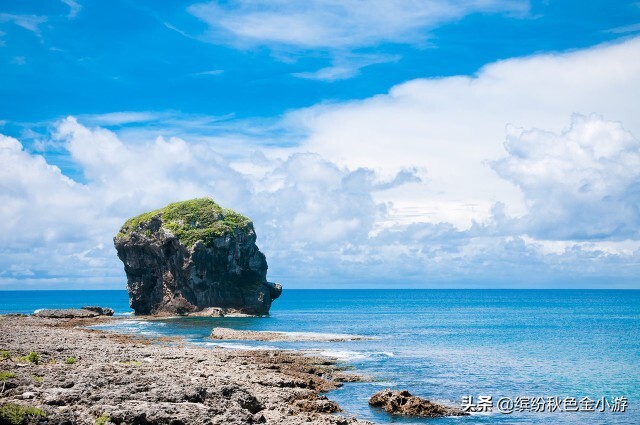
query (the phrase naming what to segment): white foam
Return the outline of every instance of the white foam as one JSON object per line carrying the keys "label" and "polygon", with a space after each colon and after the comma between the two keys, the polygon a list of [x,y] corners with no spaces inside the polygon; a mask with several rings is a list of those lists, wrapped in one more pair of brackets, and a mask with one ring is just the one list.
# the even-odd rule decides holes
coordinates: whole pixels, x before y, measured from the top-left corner
{"label": "white foam", "polygon": [[236,343],[229,343],[206,342],[202,343],[193,343],[196,345],[208,347],[218,347],[230,349],[241,350],[281,350],[281,348],[273,346],[257,346],[259,345],[254,346],[246,344]]}
{"label": "white foam", "polygon": [[390,352],[367,352],[361,351],[339,350],[332,350],[311,350],[313,354],[319,354],[323,356],[330,357],[343,361],[365,360],[369,360],[374,359],[381,356],[388,357],[392,357],[395,355]]}
{"label": "white foam", "polygon": [[281,334],[287,338],[293,340],[317,341],[340,340],[355,340],[370,339],[372,338],[360,335],[351,334],[335,333],[305,332],[281,332],[279,331],[274,333]]}
{"label": "white foam", "polygon": [[[278,331],[265,330],[261,331],[248,331],[247,336],[245,337],[234,338],[232,333],[227,339],[231,340],[236,339],[243,339],[252,340],[251,336],[258,336],[262,334],[275,336],[275,338],[268,338],[271,339],[281,341],[306,341],[329,342],[350,341],[368,339],[373,339],[368,337],[359,335],[336,333],[304,332],[292,332]],[[237,331],[237,329],[229,328],[224,328],[221,330]],[[260,338],[255,339],[260,340]]]}

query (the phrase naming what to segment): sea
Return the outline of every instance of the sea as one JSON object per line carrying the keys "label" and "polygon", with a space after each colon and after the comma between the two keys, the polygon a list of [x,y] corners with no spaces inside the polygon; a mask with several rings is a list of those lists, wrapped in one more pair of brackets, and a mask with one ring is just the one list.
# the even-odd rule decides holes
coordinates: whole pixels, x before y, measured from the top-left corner
{"label": "sea", "polygon": [[[201,347],[225,347],[236,350],[255,349],[285,349],[335,357],[343,366],[356,373],[371,376],[372,382],[350,383],[326,395],[344,409],[343,414],[386,424],[640,424],[640,291],[624,290],[293,290],[286,290],[275,302],[268,317],[174,318],[159,320],[141,320],[131,315],[126,291],[0,291],[0,313],[31,313],[40,308],[63,308],[97,305],[114,308],[116,314],[129,316],[124,320],[100,328],[110,331],[155,336],[181,336]],[[407,390],[415,395],[472,411],[471,416],[430,419],[414,419],[393,417],[368,405],[368,399],[373,393],[386,388]],[[366,336],[369,340],[334,342],[311,341],[295,342],[214,341],[207,338],[213,328],[218,326],[245,330],[324,334],[344,334]]]}

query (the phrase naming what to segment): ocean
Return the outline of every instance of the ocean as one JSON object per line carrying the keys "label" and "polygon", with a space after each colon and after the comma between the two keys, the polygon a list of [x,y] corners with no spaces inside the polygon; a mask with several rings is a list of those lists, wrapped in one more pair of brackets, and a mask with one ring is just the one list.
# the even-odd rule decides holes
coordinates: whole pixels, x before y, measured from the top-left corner
{"label": "ocean", "polygon": [[[174,318],[150,321],[131,318],[102,329],[148,335],[181,335],[195,344],[206,347],[221,346],[237,349],[260,348],[284,348],[334,356],[355,372],[372,376],[375,381],[367,383],[349,383],[327,396],[339,403],[347,414],[380,423],[415,424],[640,424],[640,291],[608,290],[285,290],[281,298],[275,301],[269,317],[253,318]],[[0,296],[0,314],[17,312],[30,313],[39,308],[62,308],[96,305],[115,308],[116,314],[130,315],[126,291],[1,291]],[[455,406],[465,403],[479,411],[468,417],[425,419],[393,418],[368,406],[367,400],[374,392],[388,387],[408,390],[413,394]],[[281,342],[213,341],[206,338],[215,326],[261,331],[308,332],[370,336],[371,340],[336,342]]]}

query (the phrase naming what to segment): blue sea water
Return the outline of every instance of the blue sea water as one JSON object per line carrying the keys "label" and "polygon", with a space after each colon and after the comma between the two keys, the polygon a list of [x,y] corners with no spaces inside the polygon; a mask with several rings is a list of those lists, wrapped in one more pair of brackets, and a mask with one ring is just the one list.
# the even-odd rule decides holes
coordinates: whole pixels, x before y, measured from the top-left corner
{"label": "blue sea water", "polygon": [[[151,335],[180,335],[205,348],[220,345],[237,349],[254,347],[294,349],[335,356],[355,371],[373,376],[375,382],[347,384],[327,395],[342,406],[346,413],[379,423],[418,424],[538,424],[640,424],[640,291],[604,290],[285,290],[281,298],[274,302],[270,316],[261,318],[174,318],[162,320],[125,320],[104,329]],[[464,396],[492,396],[493,412],[478,413],[468,417],[417,420],[391,417],[368,406],[367,401],[371,394],[386,387],[404,389],[429,399],[459,406]],[[17,312],[29,313],[39,308],[77,307],[90,304],[113,307],[118,315],[130,313],[126,291],[0,291],[0,313]],[[251,330],[353,334],[371,336],[372,340],[336,342],[285,342],[213,341],[206,338],[215,325]],[[596,412],[547,412],[530,412],[526,400],[539,397],[582,400],[586,396],[595,403],[606,397],[605,413],[597,411],[602,405],[586,403],[582,408],[592,406]],[[501,397],[515,401],[518,396],[525,412],[499,413],[497,403]],[[625,412],[612,412],[612,407],[623,398],[629,403]]]}

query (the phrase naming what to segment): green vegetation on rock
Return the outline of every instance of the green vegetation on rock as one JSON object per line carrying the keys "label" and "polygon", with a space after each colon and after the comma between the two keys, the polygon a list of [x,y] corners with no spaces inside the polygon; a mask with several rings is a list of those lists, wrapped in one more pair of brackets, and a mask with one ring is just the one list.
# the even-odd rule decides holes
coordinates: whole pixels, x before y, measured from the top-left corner
{"label": "green vegetation on rock", "polygon": [[39,360],[39,355],[35,352],[30,352],[28,355],[19,357],[18,360],[21,361],[32,362],[30,363],[38,364],[40,359]]}
{"label": "green vegetation on rock", "polygon": [[71,365],[76,363],[76,361],[77,361],[75,357],[67,357],[65,360],[65,364]]}
{"label": "green vegetation on rock", "polygon": [[190,247],[200,240],[209,247],[215,239],[230,234],[237,230],[247,231],[252,222],[246,217],[232,210],[221,207],[210,198],[199,198],[170,204],[161,209],[142,214],[126,221],[116,237],[116,241],[128,240],[133,233],[141,233],[150,238],[153,234],[148,225],[151,220],[157,217],[162,221],[162,228],[176,236],[183,245]]}
{"label": "green vegetation on rock", "polygon": [[96,425],[104,425],[110,421],[111,420],[110,416],[106,415],[102,415],[96,419],[95,424]]}
{"label": "green vegetation on rock", "polygon": [[9,360],[11,359],[11,355],[9,351],[7,350],[3,350],[1,351],[0,352],[0,359],[4,359]]}
{"label": "green vegetation on rock", "polygon": [[8,403],[0,406],[0,423],[4,423],[14,425],[18,425],[25,424],[29,418],[39,417],[46,418],[46,413],[42,409],[30,406],[24,406],[13,403]]}
{"label": "green vegetation on rock", "polygon": [[11,372],[4,371],[0,371],[0,382],[6,381],[8,379],[17,377],[15,376],[17,375]]}

